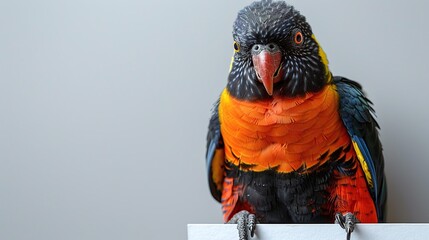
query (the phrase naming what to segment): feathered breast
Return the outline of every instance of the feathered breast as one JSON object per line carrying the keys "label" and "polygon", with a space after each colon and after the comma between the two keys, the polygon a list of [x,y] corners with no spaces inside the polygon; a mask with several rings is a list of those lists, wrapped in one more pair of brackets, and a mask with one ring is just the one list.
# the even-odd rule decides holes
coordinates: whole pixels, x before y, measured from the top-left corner
{"label": "feathered breast", "polygon": [[[339,96],[333,85],[328,85],[317,93],[308,94],[299,98],[274,97],[268,100],[252,102],[235,99],[225,89],[221,95],[219,109],[219,117],[221,125],[221,133],[224,141],[226,160],[242,170],[261,171],[275,168],[278,172],[289,173],[294,171],[307,172],[329,160],[326,156],[338,149],[350,146],[350,139],[338,113]],[[340,158],[351,159],[355,151],[342,151]]]}

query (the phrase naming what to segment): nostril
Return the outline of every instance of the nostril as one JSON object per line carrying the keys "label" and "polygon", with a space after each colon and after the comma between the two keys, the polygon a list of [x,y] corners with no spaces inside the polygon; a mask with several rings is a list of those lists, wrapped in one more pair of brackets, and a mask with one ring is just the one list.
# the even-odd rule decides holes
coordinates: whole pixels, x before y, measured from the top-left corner
{"label": "nostril", "polygon": [[278,45],[277,45],[273,43],[269,43],[268,45],[267,43],[267,47],[266,45],[268,51],[273,52],[278,51],[276,50],[280,50],[279,49]]}
{"label": "nostril", "polygon": [[259,51],[260,50],[260,46],[258,45],[254,45],[253,48],[254,51]]}

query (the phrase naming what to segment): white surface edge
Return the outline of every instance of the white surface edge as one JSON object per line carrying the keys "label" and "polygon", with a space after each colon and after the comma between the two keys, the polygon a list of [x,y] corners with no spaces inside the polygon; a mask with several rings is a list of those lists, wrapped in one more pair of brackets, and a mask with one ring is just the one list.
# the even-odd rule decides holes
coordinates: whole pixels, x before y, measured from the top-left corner
{"label": "white surface edge", "polygon": [[[273,240],[277,239],[300,240],[304,239],[321,240],[343,240],[347,237],[345,231],[335,224],[257,224],[256,236],[250,240],[262,240],[266,239]],[[429,223],[385,223],[383,224],[357,224],[354,232],[351,238],[353,240],[367,240],[371,239],[384,240],[392,240],[397,239],[406,240],[410,239],[417,240],[424,240],[429,239]],[[188,240],[219,240],[227,239],[238,240],[238,236],[237,229],[235,224],[188,224]]]}

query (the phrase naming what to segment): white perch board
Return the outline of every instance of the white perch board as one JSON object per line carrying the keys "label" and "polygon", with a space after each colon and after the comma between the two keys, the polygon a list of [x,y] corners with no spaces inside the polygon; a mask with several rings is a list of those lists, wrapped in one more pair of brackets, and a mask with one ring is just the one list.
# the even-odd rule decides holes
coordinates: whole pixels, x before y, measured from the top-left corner
{"label": "white perch board", "polygon": [[[274,240],[278,239],[297,240],[346,240],[346,233],[339,225],[333,224],[258,224],[256,230],[256,236],[248,239],[255,240]],[[390,224],[357,224],[355,230],[351,236],[351,240],[429,240],[429,224],[425,223],[413,224],[404,224],[400,223]],[[237,229],[235,224],[188,224],[188,240],[238,240],[238,236]]]}

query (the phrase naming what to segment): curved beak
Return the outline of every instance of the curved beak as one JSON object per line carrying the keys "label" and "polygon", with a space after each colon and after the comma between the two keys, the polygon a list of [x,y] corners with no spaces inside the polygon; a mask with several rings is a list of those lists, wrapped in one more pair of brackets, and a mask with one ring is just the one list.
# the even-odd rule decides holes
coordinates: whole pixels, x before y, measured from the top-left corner
{"label": "curved beak", "polygon": [[273,84],[281,80],[281,75],[280,71],[282,56],[280,50],[274,51],[263,50],[253,54],[252,57],[254,68],[259,81],[263,84],[268,94],[272,97],[273,91]]}

